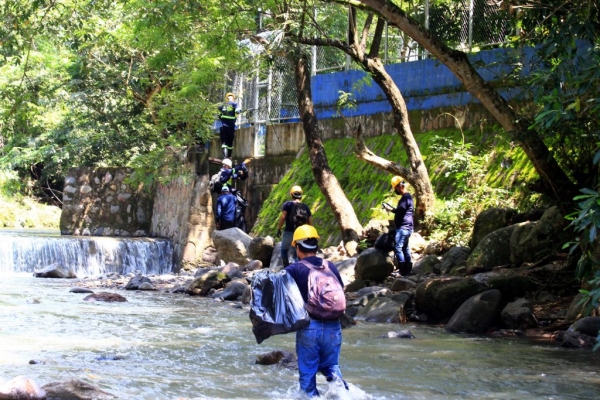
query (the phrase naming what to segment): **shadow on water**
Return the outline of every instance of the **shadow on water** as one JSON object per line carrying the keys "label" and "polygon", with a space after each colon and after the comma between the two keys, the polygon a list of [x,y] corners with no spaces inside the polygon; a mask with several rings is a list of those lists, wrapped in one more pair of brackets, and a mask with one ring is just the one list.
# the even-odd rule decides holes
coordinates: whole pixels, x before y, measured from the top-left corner
{"label": "shadow on water", "polygon": [[[82,301],[85,295],[68,292],[77,281],[33,278],[31,273],[10,271],[4,263],[0,268],[0,383],[20,375],[28,376],[40,384],[79,378],[123,399],[302,399],[297,390],[297,371],[255,364],[256,355],[273,350],[294,351],[294,334],[275,336],[258,345],[252,335],[247,306],[232,302],[217,302],[208,298],[156,292],[118,291],[129,300],[124,303],[90,303]],[[340,363],[344,377],[351,385],[350,393],[328,384],[319,376],[318,387],[326,399],[593,399],[600,393],[600,355],[589,351],[569,350],[552,345],[542,345],[518,338],[494,338],[447,334],[441,328],[422,325],[374,324],[360,323],[343,331],[344,338]],[[382,334],[410,328],[416,339],[383,339]]]}

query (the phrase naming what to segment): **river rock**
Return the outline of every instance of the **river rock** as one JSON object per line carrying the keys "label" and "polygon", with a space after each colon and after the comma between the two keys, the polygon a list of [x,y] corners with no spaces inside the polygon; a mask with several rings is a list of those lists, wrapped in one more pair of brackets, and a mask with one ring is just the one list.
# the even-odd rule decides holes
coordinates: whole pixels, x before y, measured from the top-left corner
{"label": "river rock", "polygon": [[224,289],[213,294],[212,298],[218,299],[229,300],[235,300],[242,296],[246,289],[249,285],[244,281],[240,280],[235,280],[228,283]]}
{"label": "river rock", "polygon": [[343,285],[347,285],[354,281],[355,281],[355,268],[357,260],[356,257],[352,257],[347,259],[336,262],[335,265],[339,272],[342,279]]}
{"label": "river rock", "polygon": [[496,289],[491,289],[470,298],[462,304],[452,317],[446,326],[447,332],[483,333],[490,328],[497,318],[501,299],[501,292]]}
{"label": "river rock", "polygon": [[209,293],[211,289],[218,289],[223,287],[225,283],[230,280],[226,274],[219,270],[214,269],[212,270],[205,270],[201,275],[197,277],[191,282],[187,286],[185,290],[187,294],[192,295],[198,295],[205,296]]}
{"label": "river rock", "polygon": [[478,214],[474,223],[472,236],[470,242],[471,248],[476,248],[478,244],[482,241],[485,236],[499,229],[506,227],[512,223],[512,219],[516,214],[516,210],[513,209],[497,208],[492,207],[485,210]]}
{"label": "river rock", "polygon": [[471,251],[468,247],[456,246],[449,249],[442,257],[441,262],[439,266],[440,274],[444,275],[449,273],[455,266],[464,264],[468,258]]}
{"label": "river rock", "polygon": [[251,261],[243,267],[243,270],[246,271],[253,271],[263,269],[263,262],[257,259],[254,259]]}
{"label": "river rock", "polygon": [[[125,290],[145,290],[141,289],[141,285],[145,283],[147,283],[154,287],[151,280],[147,277],[142,275],[137,275],[133,277],[132,277],[125,286]],[[146,290],[155,290],[155,287],[154,289],[144,289]]]}
{"label": "river rock", "polygon": [[86,293],[93,293],[93,290],[89,289],[90,288],[76,287],[72,287],[69,291],[69,292],[74,293],[79,293],[77,294]]}
{"label": "river rock", "polygon": [[265,237],[257,237],[252,239],[248,247],[249,255],[251,259],[260,261],[262,265],[268,268],[271,260],[272,254],[274,250],[275,246],[275,240],[270,236]]}
{"label": "river rock", "polygon": [[568,331],[574,331],[582,333],[587,335],[596,337],[600,331],[600,317],[587,317],[579,320],[574,323],[569,327]]}
{"label": "river rock", "polygon": [[459,307],[468,299],[474,295],[481,293],[488,289],[485,285],[471,278],[445,277],[422,282],[417,287],[415,294],[415,306],[417,310],[417,314],[426,314],[429,320],[433,322],[438,322],[450,318]]}
{"label": "river rock", "polygon": [[211,234],[211,238],[219,254],[220,258],[228,262],[234,262],[240,265],[245,265],[251,261],[248,249],[252,238],[239,228],[231,228],[223,230],[216,230]]}
{"label": "river rock", "polygon": [[94,293],[87,296],[82,300],[86,301],[90,301],[109,302],[127,302],[127,299],[119,294],[115,293],[105,292],[97,292],[99,293]]}
{"label": "river rock", "polygon": [[393,299],[386,297],[377,297],[370,300],[365,306],[358,309],[355,319],[371,322],[390,323],[400,323],[400,317],[402,304],[393,300]]}
{"label": "river rock", "polygon": [[261,354],[256,357],[255,363],[261,365],[277,365],[284,368],[290,368],[294,369],[297,368],[297,359],[296,354],[287,351],[279,350],[275,350],[270,352]]}
{"label": "river rock", "polygon": [[467,260],[467,274],[471,275],[476,273],[489,271],[498,266],[507,265],[511,265],[511,257],[510,250],[511,237],[518,225],[512,225],[494,231],[485,236],[472,251]]}
{"label": "river rock", "polygon": [[18,400],[25,399],[29,400],[46,399],[46,393],[43,389],[39,387],[37,383],[31,379],[25,376],[18,376],[1,385],[0,386],[0,399],[13,399]]}
{"label": "river rock", "polygon": [[387,333],[380,336],[382,338],[407,338],[409,339],[416,338],[412,333],[410,330],[406,329],[406,330],[397,331],[393,331],[387,332]]}
{"label": "river rock", "polygon": [[366,281],[368,280],[378,282],[382,282],[393,272],[394,268],[391,257],[378,249],[372,248],[368,248],[359,255],[356,262],[355,271],[355,277]]}
{"label": "river rock", "polygon": [[440,271],[440,265],[441,263],[437,256],[433,255],[427,255],[415,263],[414,263],[412,271],[416,274],[425,275],[430,274],[434,274],[439,275]]}
{"label": "river rock", "polygon": [[47,278],[55,278],[72,279],[77,278],[76,274],[69,268],[63,266],[63,265],[56,263],[47,266],[39,270],[35,270],[33,274],[34,277]]}
{"label": "river rock", "polygon": [[57,399],[69,399],[92,400],[103,400],[116,398],[117,397],[83,381],[78,379],[74,379],[64,382],[54,382],[44,385],[43,388],[46,391],[48,398]]}
{"label": "river rock", "polygon": [[503,323],[507,328],[512,329],[524,330],[535,327],[537,326],[537,322],[533,313],[533,306],[530,300],[522,298],[507,304],[501,312],[501,319]]}
{"label": "river rock", "polygon": [[539,221],[520,224],[512,235],[510,242],[510,255],[512,263],[518,266],[525,262],[534,262],[553,252],[561,251],[563,244],[570,240],[571,233],[565,229],[569,223],[563,216],[558,207],[554,206],[547,210]]}

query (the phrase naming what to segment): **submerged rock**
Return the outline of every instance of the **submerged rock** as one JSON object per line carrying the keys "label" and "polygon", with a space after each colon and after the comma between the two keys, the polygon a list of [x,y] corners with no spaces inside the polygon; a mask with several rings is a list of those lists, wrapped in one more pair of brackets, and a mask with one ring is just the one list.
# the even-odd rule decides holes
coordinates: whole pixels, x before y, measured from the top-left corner
{"label": "submerged rock", "polygon": [[39,270],[35,270],[33,274],[34,277],[47,278],[58,278],[69,279],[78,278],[72,270],[57,263],[53,263]]}
{"label": "submerged rock", "polygon": [[117,397],[81,380],[77,379],[73,379],[65,382],[54,382],[44,385],[43,388],[47,393],[48,398],[61,399],[100,400],[113,399]]}
{"label": "submerged rock", "polygon": [[87,296],[82,300],[87,301],[92,301],[113,302],[127,302],[127,299],[119,294],[107,292],[100,292],[98,293],[94,293]]}

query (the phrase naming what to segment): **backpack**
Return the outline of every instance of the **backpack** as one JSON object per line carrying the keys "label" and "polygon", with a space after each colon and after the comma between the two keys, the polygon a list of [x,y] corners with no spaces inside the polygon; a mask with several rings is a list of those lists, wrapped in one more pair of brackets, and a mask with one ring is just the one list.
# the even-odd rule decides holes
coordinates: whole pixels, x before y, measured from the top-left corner
{"label": "backpack", "polygon": [[309,213],[308,207],[302,203],[297,203],[295,201],[290,213],[291,217],[290,220],[294,230],[300,226],[308,223]]}
{"label": "backpack", "polygon": [[394,242],[395,230],[390,230],[390,232],[381,234],[376,240],[373,246],[375,248],[381,250],[386,253],[391,252],[394,248]]}
{"label": "backpack", "polygon": [[212,192],[221,194],[220,193],[223,185],[221,182],[221,171],[219,171],[219,172],[211,176],[209,183],[209,187]]}
{"label": "backpack", "polygon": [[315,266],[307,261],[299,261],[310,269],[308,280],[308,293],[306,305],[306,309],[312,317],[326,320],[339,318],[345,313],[346,307],[346,299],[342,286],[332,271],[328,266],[325,260],[321,266]]}

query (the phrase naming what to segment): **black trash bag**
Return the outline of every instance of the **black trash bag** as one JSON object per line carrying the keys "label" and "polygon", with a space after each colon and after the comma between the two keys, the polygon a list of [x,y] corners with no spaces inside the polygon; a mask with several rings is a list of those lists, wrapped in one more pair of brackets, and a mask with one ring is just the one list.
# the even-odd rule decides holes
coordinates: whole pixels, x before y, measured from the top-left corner
{"label": "black trash bag", "polygon": [[394,249],[394,244],[395,230],[391,230],[387,233],[382,233],[376,240],[373,247],[387,253]]}
{"label": "black trash bag", "polygon": [[276,273],[266,270],[257,273],[254,277],[252,284],[252,293],[251,308],[249,316],[253,326],[252,330],[258,344],[271,336],[293,332],[302,329],[310,323],[310,319],[306,310],[304,301],[294,280],[286,271]]}

